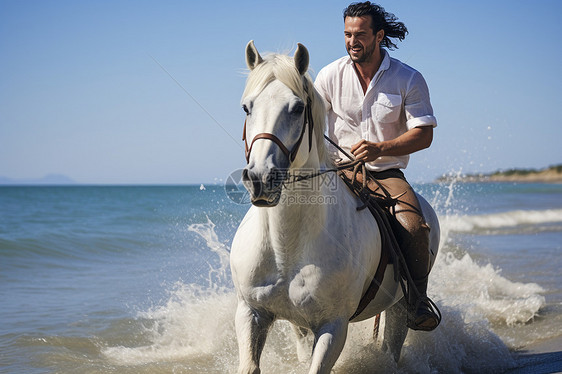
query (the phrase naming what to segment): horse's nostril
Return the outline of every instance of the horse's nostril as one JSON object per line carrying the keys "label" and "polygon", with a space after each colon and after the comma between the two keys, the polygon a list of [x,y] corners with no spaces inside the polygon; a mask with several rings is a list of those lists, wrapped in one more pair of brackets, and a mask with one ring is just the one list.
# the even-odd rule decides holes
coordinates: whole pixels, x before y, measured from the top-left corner
{"label": "horse's nostril", "polygon": [[286,170],[278,168],[272,168],[265,181],[265,183],[268,187],[272,189],[277,187],[279,185],[285,180],[286,176]]}
{"label": "horse's nostril", "polygon": [[251,171],[247,168],[244,168],[242,174],[242,179],[246,187],[254,196],[258,196],[262,193],[263,187],[262,182],[258,175]]}

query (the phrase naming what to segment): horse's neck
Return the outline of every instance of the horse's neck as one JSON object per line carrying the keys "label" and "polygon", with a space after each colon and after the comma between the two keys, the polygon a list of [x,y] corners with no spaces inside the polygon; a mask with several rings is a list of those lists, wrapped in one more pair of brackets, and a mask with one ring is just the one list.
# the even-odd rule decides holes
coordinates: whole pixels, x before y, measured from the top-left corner
{"label": "horse's neck", "polygon": [[280,203],[272,208],[261,209],[262,223],[268,235],[269,244],[276,253],[278,263],[282,263],[290,267],[291,260],[299,258],[304,246],[312,245],[322,233],[326,226],[326,220],[331,211],[335,206],[329,199],[335,199],[338,177],[334,173],[318,174],[318,173],[331,167],[318,158],[317,144],[313,141],[311,149],[307,147],[301,147],[294,162],[294,166],[290,170],[290,175],[311,176],[297,183],[289,180],[283,189]]}
{"label": "horse's neck", "polygon": [[[334,184],[329,182],[334,180],[326,177],[337,177],[333,174],[327,175],[320,172],[328,168],[324,161],[319,159],[317,144],[313,141],[311,147],[301,147],[297,156],[295,164],[300,165],[289,169],[290,175],[294,176],[305,177],[302,181],[296,182],[290,180],[283,189],[282,201],[273,212],[273,217],[275,217],[277,226],[291,232],[302,234],[307,233],[313,234],[318,229],[313,226],[323,225],[328,209],[326,202],[326,195],[334,193]],[[297,161],[302,157],[302,163]]]}
{"label": "horse's neck", "polygon": [[[276,207],[261,210],[263,227],[267,230],[271,247],[276,252],[279,262],[287,262],[288,267],[292,259],[298,258],[303,246],[307,246],[317,241],[318,236],[322,234],[325,227],[330,208],[334,206],[329,199],[334,199],[333,178],[338,178],[334,173],[320,175],[297,183],[287,183],[283,190],[280,202]],[[309,175],[319,168],[303,168],[304,173]]]}
{"label": "horse's neck", "polygon": [[311,194],[305,192],[292,190],[284,190],[281,202],[276,207],[261,209],[263,229],[267,234],[268,247],[275,253],[275,260],[280,274],[289,274],[302,259],[308,247],[315,242],[323,227],[326,207],[320,204],[308,204],[307,201],[312,201],[315,197]]}

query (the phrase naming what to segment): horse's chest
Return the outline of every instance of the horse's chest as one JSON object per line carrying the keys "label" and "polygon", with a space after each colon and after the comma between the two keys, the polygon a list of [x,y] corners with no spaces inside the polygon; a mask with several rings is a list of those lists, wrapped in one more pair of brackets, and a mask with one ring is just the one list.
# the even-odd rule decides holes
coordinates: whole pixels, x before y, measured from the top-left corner
{"label": "horse's chest", "polygon": [[289,276],[280,276],[274,279],[270,279],[260,285],[252,287],[249,293],[250,304],[254,304],[258,307],[268,309],[279,318],[293,320],[304,314],[309,314],[321,309],[319,303],[322,292],[320,285],[320,277],[317,270],[313,265],[306,265],[297,272]]}

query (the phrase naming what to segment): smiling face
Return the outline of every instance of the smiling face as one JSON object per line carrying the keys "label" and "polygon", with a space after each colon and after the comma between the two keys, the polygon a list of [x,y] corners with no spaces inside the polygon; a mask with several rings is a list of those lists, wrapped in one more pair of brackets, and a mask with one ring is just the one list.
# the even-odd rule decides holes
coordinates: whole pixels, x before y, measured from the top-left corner
{"label": "smiling face", "polygon": [[346,17],[344,24],[345,25],[344,32],[346,49],[353,62],[357,64],[367,64],[378,63],[381,57],[380,50],[380,43],[384,36],[384,31],[380,30],[375,34],[371,26],[371,18],[370,14],[365,16],[357,17]]}

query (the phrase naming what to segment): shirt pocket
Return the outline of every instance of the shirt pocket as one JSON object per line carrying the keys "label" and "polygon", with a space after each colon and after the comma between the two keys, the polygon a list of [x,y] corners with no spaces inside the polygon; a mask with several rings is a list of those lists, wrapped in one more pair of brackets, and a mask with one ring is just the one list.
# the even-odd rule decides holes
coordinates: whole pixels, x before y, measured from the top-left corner
{"label": "shirt pocket", "polygon": [[382,93],[379,93],[375,102],[375,117],[378,122],[383,123],[390,123],[399,121],[402,104],[402,99],[401,95]]}

